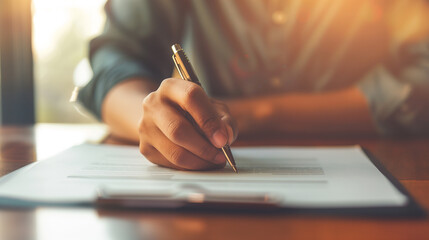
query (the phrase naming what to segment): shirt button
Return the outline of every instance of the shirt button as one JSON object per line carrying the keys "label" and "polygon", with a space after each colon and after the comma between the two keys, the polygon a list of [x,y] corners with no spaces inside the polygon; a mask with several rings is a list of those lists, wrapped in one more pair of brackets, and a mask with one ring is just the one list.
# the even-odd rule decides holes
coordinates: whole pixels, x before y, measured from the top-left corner
{"label": "shirt button", "polygon": [[272,15],[272,20],[275,24],[279,24],[280,25],[285,23],[287,19],[285,14],[281,11],[275,11]]}
{"label": "shirt button", "polygon": [[274,88],[282,87],[281,86],[281,80],[280,78],[276,76],[276,77],[271,78],[270,81],[270,85]]}

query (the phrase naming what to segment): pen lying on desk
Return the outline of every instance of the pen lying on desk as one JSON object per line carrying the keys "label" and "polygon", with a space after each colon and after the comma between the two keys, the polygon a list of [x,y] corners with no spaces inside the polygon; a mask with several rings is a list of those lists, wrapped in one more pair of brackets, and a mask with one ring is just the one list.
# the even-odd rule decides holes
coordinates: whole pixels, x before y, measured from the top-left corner
{"label": "pen lying on desk", "polygon": [[[182,79],[188,81],[192,82],[200,86],[201,86],[201,84],[198,79],[189,60],[183,50],[179,44],[174,44],[173,46],[172,44],[173,55],[172,57],[176,67]],[[238,170],[235,163],[232,153],[228,144],[221,148],[223,152],[226,158],[226,159],[235,172],[238,173]]]}

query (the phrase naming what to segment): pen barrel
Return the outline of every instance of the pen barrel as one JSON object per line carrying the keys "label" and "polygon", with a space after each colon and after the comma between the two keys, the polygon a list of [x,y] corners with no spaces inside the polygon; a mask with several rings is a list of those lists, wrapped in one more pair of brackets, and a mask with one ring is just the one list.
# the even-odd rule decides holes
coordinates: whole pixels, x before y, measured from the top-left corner
{"label": "pen barrel", "polygon": [[[172,47],[173,54],[172,58],[179,73],[182,79],[188,81],[192,82],[202,87],[202,86],[189,60],[184,51],[179,44],[174,44]],[[228,162],[237,174],[238,173],[235,162],[230,149],[228,145],[221,148]],[[204,137],[206,135],[202,131],[198,126],[195,121],[192,117],[188,112],[184,111],[184,114],[189,121],[197,128]]]}
{"label": "pen barrel", "polygon": [[182,49],[180,47],[180,50],[176,51],[174,51],[174,53],[172,57],[178,71],[182,79],[192,82],[200,86],[202,86],[190,62],[188,58]]}

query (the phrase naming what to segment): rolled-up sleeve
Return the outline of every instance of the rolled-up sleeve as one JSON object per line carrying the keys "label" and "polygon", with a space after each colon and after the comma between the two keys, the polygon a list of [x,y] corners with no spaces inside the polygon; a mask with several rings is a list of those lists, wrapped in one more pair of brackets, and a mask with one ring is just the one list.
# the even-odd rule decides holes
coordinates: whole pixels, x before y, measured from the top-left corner
{"label": "rolled-up sleeve", "polygon": [[173,68],[171,59],[170,46],[174,43],[181,41],[186,13],[184,5],[175,0],[148,0],[144,1],[126,0],[111,0],[106,3],[105,8],[107,18],[104,32],[90,42],[90,61],[93,72],[93,78],[79,93],[79,101],[101,120],[101,107],[104,99],[109,90],[119,83],[130,78],[143,78],[158,82],[171,75]]}
{"label": "rolled-up sleeve", "polygon": [[404,46],[400,52],[392,62],[382,66],[377,67],[372,71],[359,83],[359,87],[366,97],[370,106],[374,121],[381,135],[388,135],[409,134],[416,135],[429,133],[429,42],[428,41]]}

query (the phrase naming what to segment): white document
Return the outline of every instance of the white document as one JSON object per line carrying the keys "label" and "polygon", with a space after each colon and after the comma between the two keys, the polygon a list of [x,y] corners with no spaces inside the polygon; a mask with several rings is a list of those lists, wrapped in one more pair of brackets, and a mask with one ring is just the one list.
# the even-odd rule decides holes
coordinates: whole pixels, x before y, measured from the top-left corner
{"label": "white document", "polygon": [[151,163],[140,154],[137,147],[83,144],[69,149],[51,158],[34,164],[4,177],[0,181],[0,198],[10,198],[33,202],[54,203],[90,203],[95,201],[99,188],[111,188],[126,192],[140,192],[144,191],[167,192],[177,191],[190,186],[214,193],[218,192],[231,194],[238,193],[271,195],[279,199],[282,206],[315,208],[332,207],[357,207],[402,206],[408,202],[407,197],[397,190],[391,183],[373,164],[358,146],[346,147],[274,147],[236,148],[232,149],[240,174],[235,174],[228,165],[222,170],[203,172],[180,171],[159,167]]}

